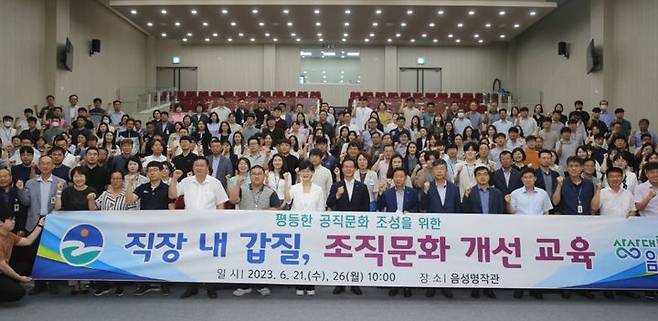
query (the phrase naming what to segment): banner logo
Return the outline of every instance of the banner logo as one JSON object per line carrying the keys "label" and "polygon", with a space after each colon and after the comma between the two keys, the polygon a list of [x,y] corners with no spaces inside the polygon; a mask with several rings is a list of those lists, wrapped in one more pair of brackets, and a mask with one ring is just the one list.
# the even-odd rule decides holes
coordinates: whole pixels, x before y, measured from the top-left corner
{"label": "banner logo", "polygon": [[103,235],[99,229],[89,224],[82,224],[72,227],[67,231],[60,244],[60,253],[63,259],[69,264],[73,266],[85,266],[93,262],[99,257],[103,250]]}

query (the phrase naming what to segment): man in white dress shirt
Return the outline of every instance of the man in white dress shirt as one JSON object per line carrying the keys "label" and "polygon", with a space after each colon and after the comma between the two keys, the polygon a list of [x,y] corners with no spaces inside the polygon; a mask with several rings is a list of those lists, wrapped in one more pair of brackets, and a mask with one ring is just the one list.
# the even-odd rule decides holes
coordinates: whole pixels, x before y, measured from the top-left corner
{"label": "man in white dress shirt", "polygon": [[635,208],[634,198],[632,193],[621,186],[623,180],[624,174],[622,169],[615,167],[610,167],[606,172],[607,187],[601,190],[599,186],[596,187],[597,193],[595,193],[592,203],[592,208],[594,211],[599,210],[600,216],[613,217],[626,217],[638,215]]}
{"label": "man in white dress shirt", "polygon": [[507,204],[508,212],[521,215],[548,215],[549,211],[553,208],[551,201],[547,193],[542,189],[535,187],[536,175],[532,168],[527,168],[522,171],[522,182],[524,186],[515,190],[510,194],[505,196],[505,200]]}

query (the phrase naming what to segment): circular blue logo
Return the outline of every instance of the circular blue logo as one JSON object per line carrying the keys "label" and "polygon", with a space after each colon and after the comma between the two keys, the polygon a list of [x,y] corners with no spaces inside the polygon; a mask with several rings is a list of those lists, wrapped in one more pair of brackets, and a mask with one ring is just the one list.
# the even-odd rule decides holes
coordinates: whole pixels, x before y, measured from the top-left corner
{"label": "circular blue logo", "polygon": [[85,266],[93,262],[99,257],[102,252],[104,243],[103,240],[103,235],[99,229],[89,224],[80,224],[69,229],[65,234],[60,244],[60,254],[67,263],[73,266]]}

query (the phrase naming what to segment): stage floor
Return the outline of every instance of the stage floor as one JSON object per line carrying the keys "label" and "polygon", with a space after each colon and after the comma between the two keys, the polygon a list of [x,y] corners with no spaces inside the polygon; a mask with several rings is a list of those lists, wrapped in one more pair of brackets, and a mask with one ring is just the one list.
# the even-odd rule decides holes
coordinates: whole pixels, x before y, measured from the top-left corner
{"label": "stage floor", "polygon": [[613,300],[605,299],[599,291],[594,300],[575,295],[570,299],[563,299],[557,294],[546,294],[543,301],[526,296],[520,300],[512,298],[512,291],[496,290],[497,299],[484,298],[472,299],[469,290],[454,290],[455,298],[446,300],[439,292],[434,298],[426,298],[423,290],[415,290],[412,298],[388,297],[386,289],[365,288],[362,296],[356,296],[348,292],[337,296],[331,295],[332,288],[320,287],[315,297],[296,297],[292,287],[274,287],[270,297],[262,297],[255,291],[243,297],[234,297],[229,289],[219,290],[217,299],[208,299],[203,288],[195,298],[179,299],[184,289],[180,286],[173,287],[170,296],[163,296],[158,292],[152,292],[142,297],[132,296],[135,287],[126,287],[126,293],[122,298],[109,294],[102,297],[84,296],[70,296],[67,289],[55,296],[45,293],[26,297],[19,303],[0,305],[0,321],[68,321],[72,320],[139,321],[248,320],[288,321],[297,320],[340,320],[379,321],[446,320],[455,321],[466,320],[499,321],[522,320],[527,321],[536,320],[613,321],[654,320],[658,312],[658,301],[620,297]]}

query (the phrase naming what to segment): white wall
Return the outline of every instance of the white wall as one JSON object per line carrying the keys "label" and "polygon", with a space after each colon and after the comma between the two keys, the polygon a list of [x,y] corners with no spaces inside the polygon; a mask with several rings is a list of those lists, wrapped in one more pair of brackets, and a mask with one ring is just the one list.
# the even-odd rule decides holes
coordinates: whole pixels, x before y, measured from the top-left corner
{"label": "white wall", "polygon": [[[129,92],[144,92],[146,84],[146,48],[147,36],[122,19],[97,1],[79,0],[73,0],[70,4],[70,38],[75,47],[73,71],[68,77],[68,81],[70,93],[76,93],[83,105],[91,104],[93,97],[101,97],[105,103],[122,96],[130,98]],[[101,39],[101,52],[92,56],[89,55],[91,39]],[[65,104],[66,97],[61,97],[60,102]]]}
{"label": "white wall", "polygon": [[[553,105],[559,102],[564,104],[565,108],[570,108],[575,100],[579,99],[583,100],[586,106],[592,106],[595,102],[590,99],[590,77],[586,73],[586,48],[591,38],[590,33],[589,0],[577,0],[568,2],[554,11],[513,40],[515,51],[511,53],[516,65],[516,87],[512,89],[512,94],[518,98],[521,105],[531,106],[541,101],[546,109],[552,110]],[[557,55],[557,44],[560,40],[570,44],[570,59]]]}
{"label": "white wall", "polygon": [[[0,46],[0,84],[0,114],[22,115],[23,107],[45,102],[46,88],[44,77],[46,72],[45,37],[45,4],[43,0],[22,0],[20,1],[0,1],[0,39],[2,39],[2,46]],[[57,57],[49,57],[54,61]]]}

